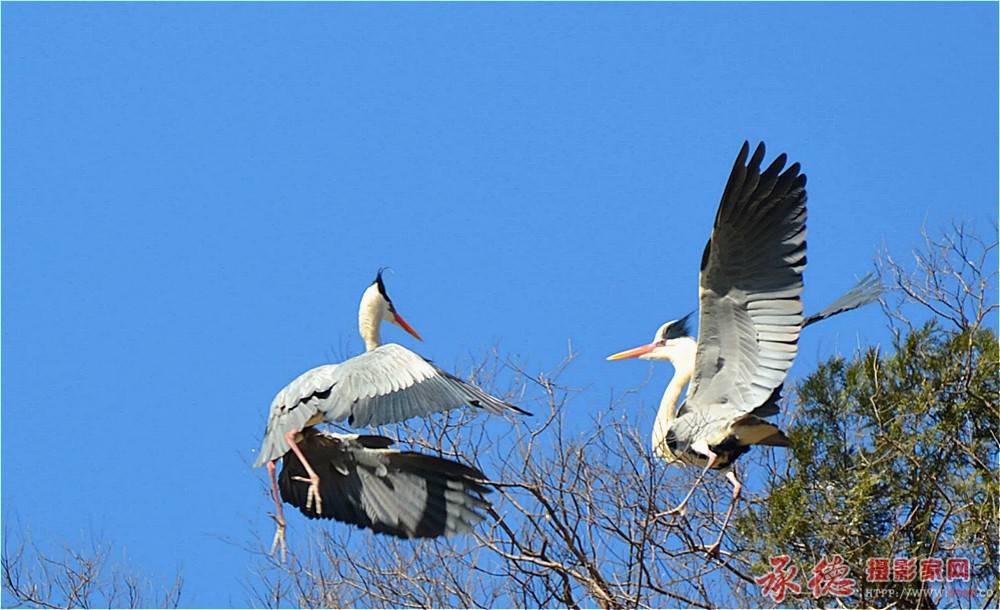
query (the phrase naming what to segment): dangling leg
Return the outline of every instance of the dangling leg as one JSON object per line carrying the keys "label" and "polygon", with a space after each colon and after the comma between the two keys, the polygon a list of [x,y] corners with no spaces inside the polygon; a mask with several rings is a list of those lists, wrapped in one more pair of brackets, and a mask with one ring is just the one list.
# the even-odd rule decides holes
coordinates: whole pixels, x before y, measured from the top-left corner
{"label": "dangling leg", "polygon": [[307,477],[294,477],[294,480],[310,483],[307,499],[306,510],[312,509],[314,502],[317,516],[322,514],[322,502],[319,490],[320,479],[298,447],[294,437],[301,431],[296,430],[292,430],[284,436],[292,451],[296,454],[309,476]]}
{"label": "dangling leg", "polygon": [[287,552],[287,548],[285,540],[285,529],[286,525],[283,515],[283,511],[278,489],[276,477],[276,459],[267,463],[267,467],[271,483],[271,492],[276,508],[276,514],[270,514],[277,524],[277,529],[272,544],[270,555],[274,555],[280,544],[281,550],[281,560],[283,564],[286,560]]}
{"label": "dangling leg", "polygon": [[710,556],[718,557],[722,539],[729,523],[740,495],[742,486],[737,478],[734,470],[731,466],[727,471],[725,476],[733,486],[733,492],[730,506],[728,510],[721,530],[717,541],[712,545],[705,549]]}
{"label": "dangling leg", "polygon": [[718,459],[718,455],[713,452],[704,441],[697,441],[691,445],[691,449],[708,458],[706,465],[702,472],[680,504],[674,508],[665,512],[657,516],[671,515],[669,516],[678,515],[684,516],[686,512],[685,508],[687,503],[703,480],[708,471],[712,469]]}

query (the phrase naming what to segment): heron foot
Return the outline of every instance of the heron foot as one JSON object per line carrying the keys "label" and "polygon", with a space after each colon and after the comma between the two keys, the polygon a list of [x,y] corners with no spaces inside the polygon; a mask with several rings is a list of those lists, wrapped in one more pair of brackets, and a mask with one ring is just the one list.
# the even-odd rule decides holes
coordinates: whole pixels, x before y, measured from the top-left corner
{"label": "heron foot", "polygon": [[717,541],[714,543],[706,547],[701,547],[708,557],[712,557],[717,559],[721,559],[720,553],[721,541]]}
{"label": "heron foot", "polygon": [[687,513],[686,504],[682,503],[676,507],[667,511],[657,514],[657,518],[670,517],[676,516],[685,517]]}
{"label": "heron foot", "polygon": [[297,481],[309,483],[308,493],[307,497],[306,510],[312,510],[314,505],[317,516],[322,514],[322,501],[319,489],[320,480],[318,476],[312,477],[301,477],[297,476],[292,478]]}
{"label": "heron foot", "polygon": [[269,516],[276,522],[277,526],[275,534],[270,552],[270,556],[274,556],[276,551],[280,545],[281,553],[281,563],[285,563],[287,559],[287,547],[285,539],[285,523],[283,519],[270,513]]}

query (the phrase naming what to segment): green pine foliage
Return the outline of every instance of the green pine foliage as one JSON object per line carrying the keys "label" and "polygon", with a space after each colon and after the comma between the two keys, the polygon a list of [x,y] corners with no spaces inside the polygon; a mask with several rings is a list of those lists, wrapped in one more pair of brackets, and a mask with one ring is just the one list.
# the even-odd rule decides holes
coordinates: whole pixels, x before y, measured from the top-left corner
{"label": "green pine foliage", "polygon": [[[871,349],[849,361],[837,356],[823,364],[797,387],[797,415],[788,429],[793,448],[787,476],[777,476],[765,503],[743,515],[737,525],[742,543],[758,555],[754,574],[771,572],[768,557],[787,554],[798,568],[802,593],[784,602],[808,606],[836,603],[832,597],[816,599],[806,585],[812,568],[824,557],[842,555],[856,583],[855,595],[838,600],[849,606],[919,608],[980,604],[996,595],[998,535],[997,425],[998,407],[998,340],[994,329],[980,326],[950,330],[935,319],[897,338],[890,354]],[[911,582],[883,582],[869,582],[865,569],[869,558],[907,558],[968,558],[971,563],[971,582],[921,583],[919,575]]]}

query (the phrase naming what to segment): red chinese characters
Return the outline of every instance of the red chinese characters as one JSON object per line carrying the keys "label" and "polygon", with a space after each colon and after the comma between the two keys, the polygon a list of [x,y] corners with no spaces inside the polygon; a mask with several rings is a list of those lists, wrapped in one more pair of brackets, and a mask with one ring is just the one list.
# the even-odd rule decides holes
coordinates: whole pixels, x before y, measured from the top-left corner
{"label": "red chinese characters", "polygon": [[915,580],[917,573],[917,567],[916,569],[917,558],[895,557],[893,564],[893,581],[900,582],[909,582]]}
{"label": "red chinese characters", "polygon": [[944,581],[943,572],[944,563],[941,559],[935,558],[926,558],[919,561],[920,571],[919,577],[922,582],[940,581]]}
{"label": "red chinese characters", "polygon": [[780,603],[785,599],[786,589],[794,593],[801,593],[801,587],[792,581],[798,572],[798,567],[793,566],[786,569],[791,559],[786,555],[768,558],[773,568],[772,572],[755,579],[756,583],[763,586],[761,594],[771,597],[776,603]]}
{"label": "red chinese characters", "polygon": [[970,561],[966,558],[949,558],[946,563],[947,569],[947,579],[949,582],[955,580],[962,580],[968,582],[970,579]]}
{"label": "red chinese characters", "polygon": [[851,570],[840,555],[833,555],[831,562],[825,555],[812,571],[813,577],[809,580],[808,585],[815,597],[830,594],[837,596],[846,596],[854,594],[856,581],[846,577]]}
{"label": "red chinese characters", "polygon": [[[876,583],[893,581],[902,583],[915,581],[919,577],[919,582],[971,581],[971,561],[966,558],[950,558],[944,559],[932,557],[918,559],[903,557],[876,557],[867,559],[865,566],[865,582]],[[830,595],[840,597],[857,595],[857,580],[849,577],[851,569],[840,554],[822,557],[812,570],[807,585],[814,598]],[[803,588],[794,581],[800,569],[792,565],[789,555],[768,558],[773,572],[755,579],[756,583],[762,586],[762,593],[778,603],[783,602],[787,594],[800,594]]]}
{"label": "red chinese characters", "polygon": [[888,582],[890,579],[890,561],[888,558],[880,557],[878,558],[868,558],[866,565],[866,578],[868,582]]}

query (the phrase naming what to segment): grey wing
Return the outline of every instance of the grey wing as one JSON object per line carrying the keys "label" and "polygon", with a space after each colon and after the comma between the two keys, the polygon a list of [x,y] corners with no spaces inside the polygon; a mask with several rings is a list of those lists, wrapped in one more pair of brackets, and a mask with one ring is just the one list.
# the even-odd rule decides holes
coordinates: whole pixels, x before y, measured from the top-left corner
{"label": "grey wing", "polygon": [[340,366],[332,364],[319,366],[304,373],[290,383],[278,393],[272,402],[262,447],[255,465],[257,467],[280,457],[290,449],[284,437],[289,431],[300,431],[325,419],[325,407],[330,403],[333,390],[338,378],[337,371]]}
{"label": "grey wing", "polygon": [[319,476],[323,514],[306,508],[309,483],[295,479],[307,476],[297,456],[290,452],[285,456],[278,484],[283,501],[297,507],[309,518],[332,518],[380,533],[406,538],[449,536],[469,531],[484,518],[479,511],[487,509],[485,475],[477,469],[446,458],[389,449],[392,440],[381,436],[342,435],[310,430],[297,444]]}
{"label": "grey wing", "polygon": [[351,426],[374,426],[403,421],[410,418],[453,409],[468,405],[496,413],[508,411],[525,412],[492,396],[433,365],[422,357],[396,344],[387,344],[347,361],[336,369],[334,381],[336,386],[328,399],[322,405],[327,421],[340,421],[346,418]]}
{"label": "grey wing", "polygon": [[[868,274],[846,293],[837,299],[821,311],[806,318],[803,324],[804,328],[814,323],[874,302],[881,295],[882,287],[878,279],[871,274]],[[754,409],[754,415],[764,417],[775,415],[780,411],[777,404],[780,399],[783,385],[779,385],[763,404]]]}
{"label": "grey wing", "polygon": [[284,454],[289,449],[283,435],[320,422],[338,422],[347,420],[350,425],[358,427],[374,426],[403,421],[410,418],[453,409],[468,405],[495,413],[510,412],[527,413],[494,397],[433,365],[418,355],[396,344],[387,344],[336,365],[319,366],[303,374],[279,392],[272,403],[263,446],[255,465],[259,466]]}
{"label": "grey wing", "polygon": [[762,406],[783,382],[795,358],[798,338],[803,322],[801,297],[802,273],[806,264],[806,178],[795,163],[782,173],[787,156],[782,154],[761,174],[760,167],[765,147],[761,143],[745,166],[750,144],[745,143],[737,159],[722,198],[711,237],[703,254],[700,279],[700,325],[694,372],[683,410],[713,410],[710,420],[723,416],[728,419]]}

